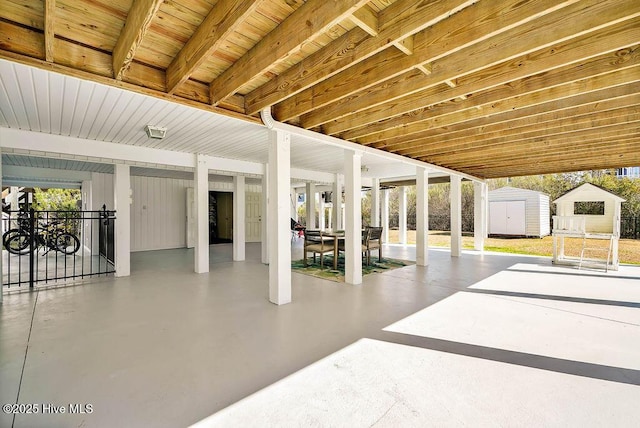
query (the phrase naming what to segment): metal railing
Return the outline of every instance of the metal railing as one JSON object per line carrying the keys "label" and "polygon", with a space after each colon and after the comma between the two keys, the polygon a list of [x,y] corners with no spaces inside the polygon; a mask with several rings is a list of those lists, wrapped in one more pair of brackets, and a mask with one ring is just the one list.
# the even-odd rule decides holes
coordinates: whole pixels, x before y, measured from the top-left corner
{"label": "metal railing", "polygon": [[621,238],[636,239],[640,239],[640,217],[621,217],[621,223],[620,234]]}
{"label": "metal railing", "polygon": [[9,211],[3,213],[2,224],[2,283],[5,288],[20,287],[27,284],[32,288],[37,285],[55,285],[90,276],[111,274],[115,272],[113,252],[113,232],[115,225],[115,211],[108,211],[104,206],[102,211]]}

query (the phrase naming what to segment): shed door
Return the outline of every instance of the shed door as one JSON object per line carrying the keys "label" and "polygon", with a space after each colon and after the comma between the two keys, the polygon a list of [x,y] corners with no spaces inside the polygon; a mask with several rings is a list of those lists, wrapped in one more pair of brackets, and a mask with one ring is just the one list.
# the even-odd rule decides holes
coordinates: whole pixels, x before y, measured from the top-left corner
{"label": "shed door", "polygon": [[489,233],[501,235],[526,235],[526,201],[492,201],[490,204],[490,216]]}
{"label": "shed door", "polygon": [[511,235],[526,235],[526,205],[525,201],[511,201],[507,203],[507,218],[506,225],[507,229],[506,234]]}

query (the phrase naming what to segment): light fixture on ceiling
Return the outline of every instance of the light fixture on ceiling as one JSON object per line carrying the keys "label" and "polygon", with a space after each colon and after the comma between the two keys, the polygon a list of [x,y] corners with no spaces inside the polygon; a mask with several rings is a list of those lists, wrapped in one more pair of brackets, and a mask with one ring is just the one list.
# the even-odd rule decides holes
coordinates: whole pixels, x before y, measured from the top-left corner
{"label": "light fixture on ceiling", "polygon": [[366,165],[362,165],[361,168],[361,172],[368,172],[369,170],[369,169]]}
{"label": "light fixture on ceiling", "polygon": [[145,125],[144,129],[148,137],[148,138],[157,139],[163,139],[166,135],[166,130],[168,129],[150,125]]}

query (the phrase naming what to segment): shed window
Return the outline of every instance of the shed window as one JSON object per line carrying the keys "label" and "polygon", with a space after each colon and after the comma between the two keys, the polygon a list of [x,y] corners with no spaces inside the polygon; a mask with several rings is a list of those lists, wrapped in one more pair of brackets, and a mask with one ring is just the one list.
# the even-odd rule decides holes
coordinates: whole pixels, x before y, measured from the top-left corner
{"label": "shed window", "polygon": [[604,215],[605,211],[605,201],[580,201],[578,202],[574,202],[574,214],[579,215]]}

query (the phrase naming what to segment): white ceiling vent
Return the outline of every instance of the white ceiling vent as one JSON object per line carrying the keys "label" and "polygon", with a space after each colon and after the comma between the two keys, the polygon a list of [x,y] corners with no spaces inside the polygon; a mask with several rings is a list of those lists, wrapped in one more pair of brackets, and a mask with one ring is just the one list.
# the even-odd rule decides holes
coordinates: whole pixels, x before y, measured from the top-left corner
{"label": "white ceiling vent", "polygon": [[144,129],[148,137],[154,139],[162,139],[165,137],[167,129],[165,128],[158,127],[156,126],[146,125]]}

